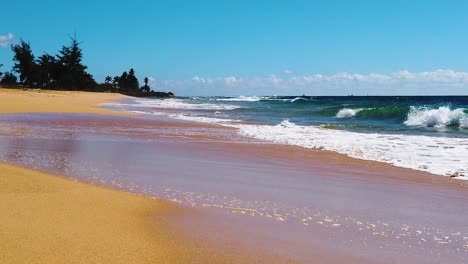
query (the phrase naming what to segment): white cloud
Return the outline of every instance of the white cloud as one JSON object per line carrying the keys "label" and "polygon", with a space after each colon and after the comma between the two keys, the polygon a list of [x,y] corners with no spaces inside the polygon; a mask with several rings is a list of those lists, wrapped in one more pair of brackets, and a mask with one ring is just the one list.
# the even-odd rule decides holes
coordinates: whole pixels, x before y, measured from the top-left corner
{"label": "white cloud", "polygon": [[162,90],[172,91],[179,95],[287,95],[296,95],[300,94],[315,95],[419,95],[455,95],[468,94],[468,72],[459,72],[451,70],[438,70],[427,72],[412,72],[404,70],[388,74],[379,74],[375,73],[365,74],[359,74],[343,72],[329,75],[317,74],[298,76],[289,75],[285,77],[279,77],[275,75],[244,78],[232,76],[224,77],[201,77],[197,76],[187,80],[167,80],[158,82],[157,87]]}
{"label": "white cloud", "polygon": [[293,73],[293,71],[288,69],[285,69],[283,72],[283,73],[288,75]]}
{"label": "white cloud", "polygon": [[236,77],[231,76],[229,77],[225,77],[224,79],[224,83],[228,86],[232,86],[236,85],[236,84],[238,81]]}
{"label": "white cloud", "polygon": [[148,78],[148,84],[150,87],[154,87],[156,85],[157,81],[154,77],[150,76]]}
{"label": "white cloud", "polygon": [[156,83],[157,82],[156,78],[152,77],[153,76],[149,76],[148,79],[148,83],[152,84],[150,83]]}
{"label": "white cloud", "polygon": [[0,47],[5,48],[6,48],[11,44],[15,37],[12,33],[8,33],[7,35],[0,35]]}

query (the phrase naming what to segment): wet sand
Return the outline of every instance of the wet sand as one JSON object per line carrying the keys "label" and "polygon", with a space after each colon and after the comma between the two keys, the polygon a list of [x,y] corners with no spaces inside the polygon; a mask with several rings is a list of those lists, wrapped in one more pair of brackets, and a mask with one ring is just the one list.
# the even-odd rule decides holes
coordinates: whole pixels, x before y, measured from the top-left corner
{"label": "wet sand", "polygon": [[104,188],[6,164],[0,163],[0,212],[0,263],[70,263],[81,262],[104,263],[227,263],[236,262],[249,263],[264,259],[274,262],[280,262],[280,258],[254,253],[227,251],[210,248],[202,241],[185,237],[169,226],[170,217],[182,217],[191,212],[167,202],[153,200],[143,196]]}
{"label": "wet sand", "polygon": [[249,252],[245,249],[266,253],[255,260],[269,263],[268,256],[279,256],[308,263],[466,263],[468,251],[468,211],[464,209],[468,201],[467,182],[391,166],[387,164],[351,159],[334,153],[288,146],[275,145],[240,137],[231,128],[143,116],[133,117],[65,114],[18,114],[0,116],[0,160],[26,167],[50,172],[95,184],[137,193],[180,204],[183,208],[194,207],[183,214],[166,214],[168,230],[176,230],[188,241],[204,241],[209,247],[226,252]]}

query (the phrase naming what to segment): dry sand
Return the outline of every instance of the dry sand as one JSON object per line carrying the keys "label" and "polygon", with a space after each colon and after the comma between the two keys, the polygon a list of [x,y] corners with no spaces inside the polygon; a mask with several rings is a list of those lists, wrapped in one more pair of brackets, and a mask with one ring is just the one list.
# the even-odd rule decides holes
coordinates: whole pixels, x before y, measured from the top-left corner
{"label": "dry sand", "polygon": [[[190,210],[177,207],[176,205],[135,194],[112,190],[36,171],[0,163],[0,263],[233,263],[284,262],[284,260],[270,255],[264,255],[231,248],[227,250],[217,248],[192,238],[188,239],[181,233],[169,227],[170,218],[189,213]],[[118,114],[119,112],[97,108],[97,104],[122,98],[122,95],[99,93],[9,90],[0,88],[0,113],[55,112],[104,114]]]}
{"label": "dry sand", "polygon": [[86,92],[64,91],[32,90],[10,89],[0,89],[0,113],[17,113],[40,112],[82,113],[101,114],[117,114],[122,115],[127,113],[100,108],[99,109],[99,104],[113,101],[125,98],[125,96],[123,95],[112,93],[96,93]]}

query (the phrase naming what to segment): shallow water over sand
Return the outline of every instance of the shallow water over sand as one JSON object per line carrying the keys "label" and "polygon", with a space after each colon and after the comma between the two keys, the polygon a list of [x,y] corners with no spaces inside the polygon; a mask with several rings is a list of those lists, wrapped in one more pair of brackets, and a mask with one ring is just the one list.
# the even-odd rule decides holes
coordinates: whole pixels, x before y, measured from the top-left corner
{"label": "shallow water over sand", "polygon": [[241,97],[236,98],[214,97],[199,97],[160,99],[126,99],[118,103],[105,104],[110,108],[128,112],[132,112],[221,125],[237,129],[238,133],[244,136],[279,144],[299,146],[305,148],[327,150],[343,154],[353,158],[387,163],[399,167],[428,172],[434,174],[468,180],[468,96],[344,96],[292,97],[285,96],[261,97]]}
{"label": "shallow water over sand", "polygon": [[116,117],[68,114],[20,114],[0,116],[0,160],[47,171],[94,183],[175,201],[187,206],[200,207],[200,215],[175,221],[197,236],[208,236],[203,230],[224,234],[224,239],[231,238],[267,250],[273,251],[308,262],[317,258],[336,263],[345,256],[349,262],[396,263],[464,263],[468,255],[468,210],[465,210],[468,199],[466,183],[369,162],[359,162],[326,152],[306,150],[289,146],[271,145],[239,137],[229,128],[160,119],[155,120],[142,117]]}

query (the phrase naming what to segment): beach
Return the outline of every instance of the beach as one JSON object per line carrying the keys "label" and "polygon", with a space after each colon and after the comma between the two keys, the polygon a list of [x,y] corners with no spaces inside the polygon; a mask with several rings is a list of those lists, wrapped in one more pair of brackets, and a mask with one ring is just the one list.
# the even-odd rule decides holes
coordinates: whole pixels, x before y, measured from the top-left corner
{"label": "beach", "polygon": [[[0,95],[1,100],[21,100],[25,98],[48,105],[52,103],[63,108],[46,108],[30,103],[18,107],[14,104],[1,110],[8,114],[0,116],[0,160],[14,165],[2,165],[2,195],[7,202],[1,220],[5,248],[0,249],[8,262],[34,256],[54,260],[94,259],[127,262],[159,261],[165,263],[209,263],[230,262],[263,263],[296,261],[308,263],[464,263],[468,248],[465,205],[467,201],[467,182],[379,162],[354,159],[334,152],[273,143],[243,136],[234,127],[171,118],[173,109],[156,109],[169,115],[147,115],[117,111],[116,104],[129,104],[135,99],[109,94],[68,93],[53,97],[46,92],[22,91],[8,91],[8,96]],[[42,255],[33,250],[51,246],[61,252],[73,252],[78,255]],[[87,99],[77,108],[65,109],[76,96]],[[16,221],[18,217],[37,220]]]}
{"label": "beach", "polygon": [[0,190],[2,202],[1,207],[2,212],[1,216],[2,230],[0,259],[2,263],[24,263],[43,262],[54,263],[75,262],[79,260],[90,262],[147,262],[154,261],[184,263],[187,259],[180,261],[174,257],[182,255],[184,247],[165,230],[164,222],[158,219],[158,214],[177,213],[177,209],[161,202],[157,202],[137,195],[108,190],[46,174],[1,163],[1,179]]}
{"label": "beach", "polygon": [[468,264],[468,37],[466,33],[468,1],[339,1],[95,1],[91,2],[27,1],[2,1],[2,20],[7,22],[0,32],[0,263],[195,263],[414,264]]}
{"label": "beach", "polygon": [[125,115],[125,113],[106,110],[99,107],[98,104],[105,102],[112,102],[124,98],[125,96],[119,94],[103,93],[92,93],[68,91],[44,91],[39,89],[35,90],[9,89],[0,89],[1,98],[0,113],[4,114],[11,113],[51,112],[72,113],[114,114]]}
{"label": "beach", "polygon": [[[189,210],[167,201],[152,199],[143,195],[114,190],[63,177],[65,175],[54,175],[44,172],[1,163],[0,168],[0,195],[2,202],[0,206],[0,263],[73,263],[77,262],[100,263],[225,263],[239,262],[249,263],[264,259],[274,262],[286,262],[286,260],[246,250],[228,249],[212,247],[202,241],[188,238],[168,225],[169,218],[192,214]],[[0,95],[2,113],[61,112],[65,113],[124,114],[99,108],[97,104],[119,99],[121,95],[75,92],[36,91],[6,90],[2,88]]]}

